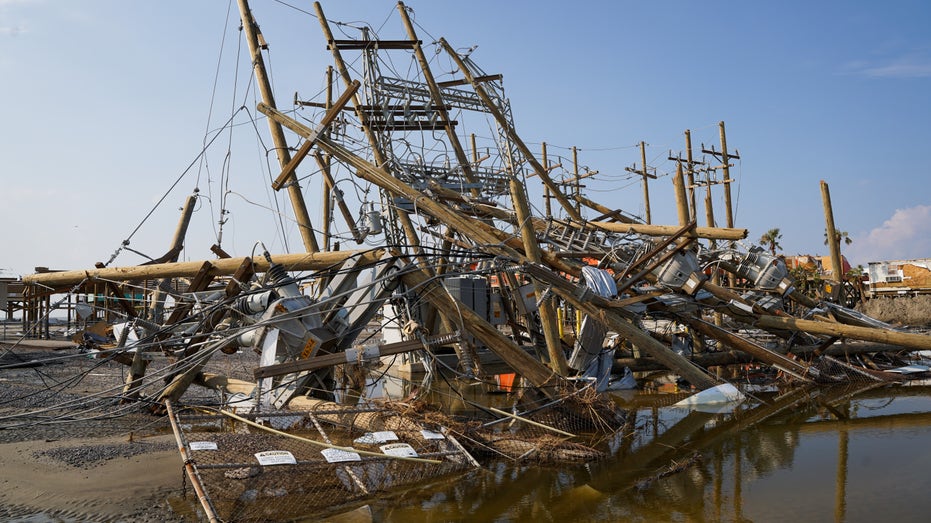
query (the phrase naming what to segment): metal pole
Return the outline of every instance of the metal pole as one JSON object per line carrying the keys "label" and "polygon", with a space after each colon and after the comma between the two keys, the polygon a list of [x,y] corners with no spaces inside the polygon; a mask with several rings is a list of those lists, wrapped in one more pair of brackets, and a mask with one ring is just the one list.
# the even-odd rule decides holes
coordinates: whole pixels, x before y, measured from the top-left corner
{"label": "metal pole", "polygon": [[172,405],[171,400],[166,400],[165,405],[168,416],[184,465],[185,470],[189,478],[210,523],[220,523],[221,521],[217,516],[216,511],[211,502],[204,489],[198,473],[188,453],[185,439],[178,425]]}

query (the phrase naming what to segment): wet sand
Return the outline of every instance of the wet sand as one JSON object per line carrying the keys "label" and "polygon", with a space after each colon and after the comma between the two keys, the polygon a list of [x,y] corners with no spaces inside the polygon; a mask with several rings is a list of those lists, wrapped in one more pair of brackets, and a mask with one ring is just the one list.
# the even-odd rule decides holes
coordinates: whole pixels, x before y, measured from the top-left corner
{"label": "wet sand", "polygon": [[[145,522],[184,521],[171,511],[166,500],[170,495],[180,495],[182,464],[172,435],[163,435],[131,443],[123,436],[95,438],[66,439],[51,441],[37,440],[0,444],[0,518],[34,521],[74,521],[101,522],[132,521]],[[95,461],[80,457],[80,447],[101,445],[113,449],[128,448],[141,453],[129,456],[119,455]],[[60,457],[78,454],[81,463]]]}
{"label": "wet sand", "polygon": [[[122,407],[114,395],[121,387],[125,370],[117,363],[102,363],[75,350],[49,344],[22,344],[11,353],[0,348],[0,520],[35,523],[120,522],[176,522],[197,520],[190,513],[186,519],[169,508],[169,498],[181,503],[183,464],[166,417],[149,414],[143,404]],[[76,401],[101,392],[107,397],[95,401],[96,411],[83,407],[43,412],[47,406]],[[64,416],[55,423],[38,423],[63,412]]]}

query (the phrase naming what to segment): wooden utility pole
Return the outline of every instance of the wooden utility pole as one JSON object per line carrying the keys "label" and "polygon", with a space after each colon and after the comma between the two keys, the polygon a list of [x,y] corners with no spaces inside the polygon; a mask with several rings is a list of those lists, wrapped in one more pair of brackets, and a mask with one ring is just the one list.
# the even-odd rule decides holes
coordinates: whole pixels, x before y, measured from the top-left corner
{"label": "wooden utility pole", "polygon": [[845,278],[842,262],[839,239],[837,235],[834,221],[833,212],[828,184],[823,179],[820,182],[825,217],[827,238],[830,251],[832,272],[833,280],[837,282],[843,282]]}
{"label": "wooden utility pole", "polygon": [[688,190],[690,206],[690,220],[697,220],[697,207],[695,193],[694,167],[696,163],[693,158],[693,154],[691,141],[690,130],[687,129],[685,132],[687,170]]}
{"label": "wooden utility pole", "polygon": [[[76,284],[86,279],[94,279],[122,281],[147,280],[160,278],[193,277],[197,275],[204,263],[211,265],[211,271],[216,276],[233,274],[243,262],[244,258],[226,258],[205,262],[201,261],[169,263],[135,266],[100,268],[96,269],[41,273],[23,276],[23,284],[42,285],[53,287],[59,287]],[[365,263],[377,261],[380,257],[381,249],[374,251],[349,251],[281,254],[273,255],[274,261],[296,271],[309,270],[322,270],[342,262],[353,256],[361,256]],[[256,272],[266,272],[269,265],[263,258],[255,258],[254,263]]]}
{"label": "wooden utility pole", "polygon": [[646,163],[645,142],[641,140],[640,145],[642,169],[638,170],[633,166],[624,169],[629,172],[643,176],[643,190],[645,214],[645,224],[651,224],[651,214],[649,194],[648,181],[649,178],[657,179],[656,173],[650,173]]}
{"label": "wooden utility pole", "polygon": [[459,55],[444,38],[440,38],[439,43],[456,64],[466,81],[472,85],[473,89],[500,126],[511,140],[546,186],[552,191],[553,195],[572,219],[581,221],[581,217],[567,197],[556,185],[549,176],[546,170],[539,162],[523,141],[507,118],[496,105],[480,83],[469,70],[465,63]]}
{"label": "wooden utility pole", "polygon": [[[608,231],[625,233],[628,232],[651,236],[668,236],[676,232],[680,228],[676,226],[666,225],[634,224],[613,222],[598,222],[590,221],[585,224],[592,227]],[[695,227],[694,236],[701,238],[717,239],[729,241],[734,241],[746,238],[748,232],[747,229],[733,228]]]}
{"label": "wooden utility pole", "polygon": [[[686,169],[688,196],[690,216],[690,220],[698,220],[697,215],[698,211],[697,207],[695,190],[697,186],[695,178],[695,165],[704,165],[704,162],[694,160],[691,139],[690,130],[686,129],[684,133],[685,137],[686,155]],[[674,157],[670,153],[669,160],[674,160],[680,163],[682,162],[681,155]]]}
{"label": "wooden utility pole", "polygon": [[[340,76],[346,86],[352,85],[353,81],[348,68],[342,57],[338,44],[334,37],[319,0],[313,4],[317,17]],[[368,141],[374,158],[378,165],[386,165],[386,158],[372,129],[368,117],[363,109],[361,99],[356,92],[352,97],[352,101],[355,112]],[[408,213],[398,208],[393,208],[394,214],[401,226],[409,243],[418,255],[422,252],[419,238]]]}
{"label": "wooden utility pole", "polygon": [[[322,203],[323,237],[323,247],[325,251],[329,251],[331,238],[330,229],[332,218],[332,188],[328,177],[323,177],[322,183],[323,187]],[[328,112],[332,109],[333,93],[333,66],[327,66],[326,75],[327,88],[326,91],[326,109]],[[330,172],[331,164],[330,156],[324,156],[324,163],[326,172]],[[329,136],[329,130],[327,130],[325,135]]]}
{"label": "wooden utility pole", "polygon": [[[727,148],[725,129],[725,124],[722,120],[719,124],[719,130],[721,146],[722,150],[721,155],[723,171],[723,178],[725,197],[727,227],[733,227],[734,225],[730,185],[731,181],[729,173],[729,158]],[[739,159],[739,156],[733,157]]]}
{"label": "wooden utility pole", "polygon": [[[574,176],[573,180],[574,184],[574,196],[581,196],[581,189],[580,176],[578,162],[577,147],[572,145],[573,172]],[[575,209],[579,214],[581,210],[581,203],[576,199]]]}
{"label": "wooden utility pole", "polygon": [[[705,206],[707,227],[714,227],[714,215],[713,202],[711,190],[711,185],[710,181],[706,184]],[[712,267],[712,271],[711,280],[712,284],[717,286],[721,284],[720,270],[716,267]],[[720,311],[715,310],[713,317],[714,324],[719,327],[723,326],[723,317]],[[710,248],[713,252],[716,248],[716,241],[712,238],[709,243]]]}
{"label": "wooden utility pole", "polygon": [[[414,54],[421,68],[424,80],[429,90],[433,104],[433,109],[443,124],[448,138],[458,161],[464,177],[471,183],[477,183],[472,167],[455,131],[442,97],[439,87],[430,69],[428,61],[423,51],[413,26],[410,20],[404,3],[399,1],[397,6],[404,26],[413,47]],[[478,188],[472,188],[470,191],[473,196],[477,196],[481,193]]]}
{"label": "wooden utility pole", "polygon": [[[265,68],[261,52],[267,45],[261,44],[264,40],[249,8],[247,0],[238,0],[243,28],[252,58],[257,84],[264,102],[271,107],[276,107],[272,90]],[[288,191],[292,206],[306,252],[319,252],[319,248],[312,225],[296,174],[292,172],[289,178]],[[267,120],[281,169],[284,169],[291,161],[291,157],[286,139],[281,125],[271,120]]]}
{"label": "wooden utility pole", "polygon": [[[568,372],[568,366],[565,355],[562,349],[559,333],[559,325],[554,305],[551,299],[546,297],[546,290],[543,285],[534,280],[534,288],[537,301],[540,303],[538,311],[549,358],[550,367],[561,376],[566,376]],[[542,263],[541,252],[533,225],[524,186],[513,174],[510,179],[510,188],[515,211],[517,215],[517,227],[522,239],[525,254],[530,261],[536,263]]]}
{"label": "wooden utility pole", "polygon": [[[544,195],[545,215],[547,219],[552,218],[552,213],[551,202],[552,196],[548,186],[544,185]],[[542,166],[548,170],[549,168],[547,152],[547,146],[546,142],[542,142]]]}
{"label": "wooden utility pole", "polygon": [[849,325],[838,323],[782,317],[767,315],[760,315],[757,319],[757,326],[762,328],[798,331],[814,334],[862,340],[879,343],[889,344],[916,350],[931,350],[931,336],[912,333],[904,333],[886,329]]}
{"label": "wooden utility pole", "polygon": [[732,165],[728,162],[732,159],[740,159],[739,153],[729,154],[727,150],[727,146],[725,130],[725,125],[722,120],[719,124],[719,131],[721,147],[721,151],[716,151],[713,146],[710,150],[702,148],[703,153],[712,155],[717,159],[721,161],[721,165],[715,168],[722,169],[722,179],[720,183],[724,183],[725,199],[726,225],[729,228],[734,226],[730,184],[733,183],[729,173],[729,169]]}
{"label": "wooden utility pole", "polygon": [[638,221],[623,214],[622,209],[613,209],[593,201],[581,195],[576,195],[574,198],[583,205],[591,209],[602,213],[602,216],[594,218],[592,221],[608,220],[624,223],[639,223]]}
{"label": "wooden utility pole", "polygon": [[679,225],[683,226],[689,223],[690,219],[689,205],[686,194],[685,185],[683,177],[682,162],[677,162],[676,173],[673,180],[675,192],[678,216]]}

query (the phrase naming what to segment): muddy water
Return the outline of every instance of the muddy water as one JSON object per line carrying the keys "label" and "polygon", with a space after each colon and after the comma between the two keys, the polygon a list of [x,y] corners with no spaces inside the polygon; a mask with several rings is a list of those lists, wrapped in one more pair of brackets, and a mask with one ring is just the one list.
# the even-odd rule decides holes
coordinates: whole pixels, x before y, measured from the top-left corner
{"label": "muddy water", "polygon": [[699,412],[659,406],[670,401],[659,396],[617,397],[618,402],[631,408],[637,429],[632,437],[618,437],[607,443],[615,455],[608,461],[592,465],[556,468],[520,467],[504,463],[441,483],[401,493],[369,505],[373,521],[752,521],[835,522],[928,521],[931,510],[931,382],[902,387],[809,389],[754,392],[757,401],[749,401],[732,412]]}

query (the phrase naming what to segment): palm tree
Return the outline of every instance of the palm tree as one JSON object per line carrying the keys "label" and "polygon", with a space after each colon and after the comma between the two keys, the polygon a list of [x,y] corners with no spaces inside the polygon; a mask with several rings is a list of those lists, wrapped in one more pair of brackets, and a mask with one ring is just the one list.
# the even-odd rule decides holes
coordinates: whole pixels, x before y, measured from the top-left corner
{"label": "palm tree", "polygon": [[759,241],[761,245],[766,246],[768,245],[771,252],[774,257],[776,254],[776,250],[782,248],[778,241],[782,236],[779,228],[773,228],[762,235]]}
{"label": "palm tree", "polygon": [[[850,245],[854,241],[849,237],[848,232],[844,231],[839,231],[835,230],[835,236],[839,244],[842,240],[845,245]],[[828,245],[828,234],[826,229],[824,235],[824,245]]]}

